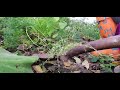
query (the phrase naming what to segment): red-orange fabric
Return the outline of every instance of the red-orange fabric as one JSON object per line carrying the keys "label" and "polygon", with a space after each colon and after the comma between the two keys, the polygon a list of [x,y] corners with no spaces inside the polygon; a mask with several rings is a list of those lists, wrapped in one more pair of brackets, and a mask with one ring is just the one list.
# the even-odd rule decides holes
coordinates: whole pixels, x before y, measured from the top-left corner
{"label": "red-orange fabric", "polygon": [[106,17],[108,18],[102,17],[96,17],[96,19],[98,23],[98,27],[100,31],[100,34],[101,38],[105,38],[115,35],[117,26],[117,24],[115,24],[111,17]]}
{"label": "red-orange fabric", "polygon": [[[116,32],[117,26],[117,25],[113,20],[111,17],[96,17],[96,19],[98,23],[98,27],[100,31],[99,30],[101,38],[106,38],[112,36],[114,36]],[[96,51],[91,52],[92,55],[97,56],[99,55],[99,53],[107,55],[111,55],[115,58],[113,59],[117,59],[120,55],[120,49],[118,48],[114,49],[110,49],[98,50],[98,52]]]}

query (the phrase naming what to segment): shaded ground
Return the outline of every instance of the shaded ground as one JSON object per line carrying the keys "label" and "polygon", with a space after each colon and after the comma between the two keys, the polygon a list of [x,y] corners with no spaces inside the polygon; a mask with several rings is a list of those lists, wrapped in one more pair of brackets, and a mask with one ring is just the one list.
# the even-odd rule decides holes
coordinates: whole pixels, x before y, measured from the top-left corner
{"label": "shaded ground", "polygon": [[[33,66],[32,68],[35,73],[119,73],[120,71],[120,66],[119,68],[120,62],[118,61],[114,61],[114,59],[110,58],[107,56],[103,56],[99,58],[95,58],[91,57],[92,56],[88,53],[86,54],[82,54],[69,60],[66,62],[61,61],[59,58],[55,59],[57,58],[49,59],[50,60],[39,59],[39,61],[38,61],[31,66]],[[39,53],[39,57],[42,57],[43,54],[40,55]],[[44,55],[45,57],[45,54]],[[96,61],[97,60],[99,61]]]}
{"label": "shaded ground", "polygon": [[38,73],[98,73],[102,72],[100,70],[100,65],[99,63],[95,63],[95,64],[90,62],[89,59],[91,59],[87,57],[90,55],[85,54],[83,55],[78,56],[80,57],[76,57],[71,61],[66,62],[60,61],[58,58],[56,61],[56,59],[45,61],[43,61],[39,60],[41,61],[39,66],[41,67],[34,67]]}

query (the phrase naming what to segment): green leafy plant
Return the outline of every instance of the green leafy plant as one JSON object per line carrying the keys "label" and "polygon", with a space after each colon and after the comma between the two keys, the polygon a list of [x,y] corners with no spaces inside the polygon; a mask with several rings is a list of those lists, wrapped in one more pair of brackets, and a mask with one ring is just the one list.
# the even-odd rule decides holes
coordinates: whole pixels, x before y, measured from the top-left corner
{"label": "green leafy plant", "polygon": [[[58,54],[60,49],[61,52],[61,47],[63,47],[68,43],[80,43],[81,39],[81,37],[86,36],[84,37],[98,39],[99,36],[98,31],[96,27],[96,23],[95,25],[91,24],[87,24],[81,21],[81,22],[70,21],[69,18],[65,17],[5,17],[3,23],[6,28],[4,28],[4,36],[3,34],[4,40],[4,46],[7,50],[7,48],[16,49],[19,45],[20,44],[27,44],[27,46],[33,45],[39,46],[43,48],[43,51],[47,51],[46,52],[53,48],[57,45],[59,46],[57,43],[61,44],[60,45],[60,48],[58,48]],[[62,44],[65,43],[64,45]]]}
{"label": "green leafy plant", "polygon": [[5,18],[3,23],[6,27],[4,31],[4,47],[7,48],[13,48],[11,49],[18,47],[19,44],[24,44],[22,43],[29,45],[33,44],[38,45],[36,46],[42,45],[46,47],[47,47],[47,46],[49,42],[51,43],[51,41],[49,41],[50,37],[52,40],[52,38],[56,38],[58,35],[59,37],[58,33],[63,31],[63,30],[67,25],[67,24],[64,20],[63,18],[55,17],[35,17],[37,18],[31,17],[9,17]]}
{"label": "green leafy plant", "polygon": [[36,61],[38,60],[38,57],[34,56],[19,56],[15,54],[11,53],[6,50],[2,48],[0,48],[0,73],[33,73],[32,68],[31,70],[31,65]]}
{"label": "green leafy plant", "polygon": [[98,62],[100,63],[101,69],[103,72],[112,73],[112,71],[113,73],[112,68],[116,66],[115,64],[111,64],[113,63],[111,62],[115,60],[110,56],[106,55],[102,55],[97,57],[96,56],[92,56],[91,62],[95,63]]}

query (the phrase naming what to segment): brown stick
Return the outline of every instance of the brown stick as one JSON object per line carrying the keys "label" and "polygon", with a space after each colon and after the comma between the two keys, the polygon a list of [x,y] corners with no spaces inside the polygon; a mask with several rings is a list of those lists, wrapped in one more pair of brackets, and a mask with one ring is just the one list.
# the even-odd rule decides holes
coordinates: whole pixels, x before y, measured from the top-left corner
{"label": "brown stick", "polygon": [[[116,48],[120,47],[120,35],[116,35],[118,36],[113,36],[106,38],[94,41],[92,41],[88,43],[81,46],[77,46],[74,48],[68,51],[66,54],[67,57],[71,58],[80,54],[88,52],[94,51],[94,49],[99,50],[112,48]],[[94,48],[91,48],[92,47]]]}

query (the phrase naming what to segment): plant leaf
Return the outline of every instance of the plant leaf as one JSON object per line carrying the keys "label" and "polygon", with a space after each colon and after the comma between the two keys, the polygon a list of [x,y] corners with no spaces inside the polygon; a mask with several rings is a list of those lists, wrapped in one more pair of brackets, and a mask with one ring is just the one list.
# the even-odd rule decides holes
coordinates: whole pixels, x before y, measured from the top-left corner
{"label": "plant leaf", "polygon": [[0,48],[0,73],[33,73],[32,68],[31,70],[31,65],[38,60],[38,57],[34,56],[19,56],[15,54],[9,52],[4,49]]}
{"label": "plant leaf", "polygon": [[67,23],[65,22],[61,22],[59,23],[60,29],[64,29],[67,25]]}
{"label": "plant leaf", "polygon": [[53,35],[52,38],[56,38],[58,35],[58,33],[57,33]]}
{"label": "plant leaf", "polygon": [[97,62],[99,59],[100,58],[94,57],[91,59],[91,62]]}

